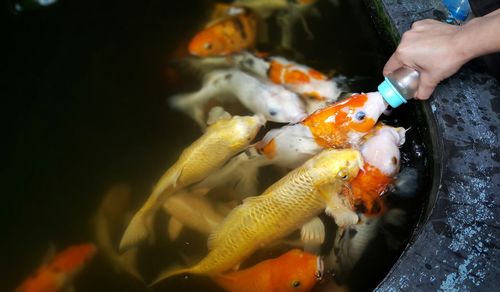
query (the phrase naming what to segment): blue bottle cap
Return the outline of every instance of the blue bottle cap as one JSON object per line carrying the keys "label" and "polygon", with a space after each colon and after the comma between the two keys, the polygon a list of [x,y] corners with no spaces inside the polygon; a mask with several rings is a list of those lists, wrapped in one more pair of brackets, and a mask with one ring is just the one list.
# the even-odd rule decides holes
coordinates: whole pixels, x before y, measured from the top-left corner
{"label": "blue bottle cap", "polygon": [[378,90],[379,92],[385,100],[391,107],[395,108],[401,105],[402,104],[407,102],[407,101],[396,89],[392,84],[386,77],[384,81],[378,86]]}

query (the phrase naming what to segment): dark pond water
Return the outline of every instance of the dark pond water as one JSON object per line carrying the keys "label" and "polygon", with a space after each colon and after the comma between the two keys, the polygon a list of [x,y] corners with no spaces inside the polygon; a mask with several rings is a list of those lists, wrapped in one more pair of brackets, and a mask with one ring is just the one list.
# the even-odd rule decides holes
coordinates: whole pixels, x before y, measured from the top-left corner
{"label": "dark pond water", "polygon": [[[167,97],[184,89],[166,82],[165,69],[172,52],[203,25],[212,2],[206,1],[132,1],[62,0],[54,6],[13,13],[9,2],[2,7],[3,33],[0,84],[2,100],[2,201],[0,205],[2,261],[0,268],[0,290],[11,290],[38,266],[51,243],[60,249],[75,243],[93,241],[94,235],[92,219],[106,190],[114,183],[125,182],[131,186],[134,196],[133,209],[137,208],[161,174],[177,157],[181,150],[201,135],[198,126],[186,116],[169,108],[165,102]],[[348,77],[352,91],[373,91],[381,78],[381,69],[388,55],[387,46],[381,44],[361,0],[341,1],[337,7],[330,2],[321,0],[317,5],[321,17],[310,16],[306,18],[315,39],[309,39],[299,24],[295,33],[294,56],[299,60],[326,72],[334,71]],[[420,215],[428,188],[426,151],[422,137],[426,135],[425,123],[414,123],[418,119],[417,106],[410,104],[383,118],[387,123],[412,128],[403,150],[403,165],[417,167],[421,175],[417,199],[393,203],[408,210],[411,223],[404,232],[408,239]],[[204,255],[206,242],[200,237],[188,232],[175,244],[165,242],[140,252],[139,266],[148,282],[173,260],[180,260],[178,253]],[[76,280],[76,291],[145,291],[144,285],[114,271],[101,256],[97,257]],[[363,284],[352,284],[360,281],[350,280],[353,290],[364,290],[376,287],[400,254],[395,252],[386,254],[376,264],[362,265],[353,279],[363,279]],[[157,291],[210,290],[216,289],[207,279],[179,279],[154,287]],[[187,87],[197,86],[194,78],[185,82]],[[267,44],[266,49],[273,49],[272,44]]]}

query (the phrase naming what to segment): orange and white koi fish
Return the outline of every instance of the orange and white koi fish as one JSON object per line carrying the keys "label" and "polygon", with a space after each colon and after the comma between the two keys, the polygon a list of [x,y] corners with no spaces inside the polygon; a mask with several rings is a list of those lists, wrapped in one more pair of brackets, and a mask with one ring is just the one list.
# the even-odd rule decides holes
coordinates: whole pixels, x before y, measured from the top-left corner
{"label": "orange and white koi fish", "polygon": [[287,90],[281,86],[260,80],[248,74],[235,69],[212,71],[205,76],[202,88],[198,91],[193,93],[176,95],[170,99],[170,104],[175,108],[183,110],[189,114],[201,125],[203,125],[204,116],[203,107],[210,99],[231,96],[236,96],[241,103],[248,109],[254,113],[263,115],[269,121],[284,123],[291,123],[301,121],[306,115],[304,105],[298,96],[294,93]]}
{"label": "orange and white koi fish", "polygon": [[120,245],[120,251],[124,251],[136,246],[153,234],[153,225],[155,212],[161,208],[167,198],[179,190],[204,179],[211,173],[218,169],[233,156],[247,148],[249,144],[255,137],[261,127],[266,122],[260,115],[248,116],[231,116],[222,110],[218,119],[207,128],[205,133],[182,152],[179,158],[162,176],[154,187],[152,192],[146,201],[133,217],[124,233]]}
{"label": "orange and white koi fish", "polygon": [[202,72],[206,72],[210,70],[219,69],[226,67],[235,67],[250,73],[264,79],[267,79],[276,84],[282,85],[289,90],[299,94],[304,100],[307,106],[307,112],[310,113],[327,105],[336,101],[341,92],[336,82],[320,72],[305,65],[299,64],[281,57],[277,57],[261,58],[249,52],[244,52],[232,55],[230,58],[223,57],[203,58],[186,58],[184,64],[196,71]]}
{"label": "orange and white koi fish", "polygon": [[190,42],[188,48],[190,54],[201,57],[214,56],[226,56],[245,49],[251,48],[255,45],[256,31],[257,30],[255,17],[248,13],[242,13],[231,16],[212,22],[201,31],[196,34]]}
{"label": "orange and white koi fish", "polygon": [[71,246],[54,256],[50,262],[39,267],[35,273],[24,281],[15,291],[18,292],[49,292],[66,291],[66,289],[70,289],[73,280],[81,271],[88,262],[94,255],[96,251],[96,247],[90,243]]}
{"label": "orange and white koi fish", "polygon": [[249,268],[244,270],[217,275],[213,277],[214,281],[225,290],[229,292],[265,292],[280,291],[284,292],[289,291],[311,291],[314,286],[322,279],[323,271],[323,265],[321,257],[296,249],[294,249],[276,258],[263,261]]}
{"label": "orange and white koi fish", "polygon": [[361,145],[360,150],[363,156],[365,163],[363,170],[351,183],[351,196],[349,196],[352,204],[365,214],[376,214],[382,211],[383,205],[381,200],[384,193],[393,182],[395,176],[399,173],[400,165],[400,152],[399,147],[405,143],[405,129],[401,127],[397,128],[381,124],[374,129],[374,133],[366,137],[365,142]]}
{"label": "orange and white koi fish", "polygon": [[375,125],[378,119],[388,106],[379,93],[375,92],[366,94],[355,94],[344,100],[319,110],[310,115],[298,124],[287,126],[269,131],[256,146],[271,163],[277,165],[289,168],[294,168],[308,158],[324,148],[342,148],[351,147],[358,148],[362,137],[368,133]]}

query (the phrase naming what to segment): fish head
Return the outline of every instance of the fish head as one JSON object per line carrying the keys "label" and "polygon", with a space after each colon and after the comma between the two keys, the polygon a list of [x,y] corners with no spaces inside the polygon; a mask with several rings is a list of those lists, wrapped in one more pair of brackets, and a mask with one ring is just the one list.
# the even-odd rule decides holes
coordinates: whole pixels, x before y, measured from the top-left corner
{"label": "fish head", "polygon": [[275,85],[269,87],[268,94],[262,94],[262,101],[260,107],[262,107],[261,112],[265,114],[266,118],[270,121],[281,123],[295,123],[300,121],[306,117],[305,107],[298,95],[288,90],[281,86],[273,86]]}
{"label": "fish head", "polygon": [[370,164],[370,165],[379,169],[381,173],[387,176],[392,177],[399,172],[400,162],[400,152],[399,148],[405,141],[405,129],[401,127],[395,127],[381,124],[376,127],[372,136],[371,134],[361,146],[361,152],[365,161]]}
{"label": "fish head", "polygon": [[311,291],[316,284],[322,280],[323,274],[323,261],[319,256],[302,251],[298,249],[294,249],[276,259],[275,274],[272,275],[272,287],[269,291]]}
{"label": "fish head", "polygon": [[360,169],[362,169],[364,162],[361,154],[358,150],[352,149],[345,149],[339,150],[330,148],[324,150],[311,159],[305,165],[310,168],[316,182],[318,184],[337,182],[341,184],[349,182],[357,176]]}
{"label": "fish head", "polygon": [[387,107],[379,93],[369,93],[367,94],[354,94],[346,99],[319,110],[307,117],[302,123],[310,128],[318,144],[324,147],[343,147],[356,146],[360,139],[370,131],[375,125],[378,119]]}
{"label": "fish head", "polygon": [[229,54],[227,50],[228,45],[224,37],[218,34],[213,30],[208,28],[198,33],[193,37],[188,46],[189,53],[192,55],[201,57],[218,56]]}

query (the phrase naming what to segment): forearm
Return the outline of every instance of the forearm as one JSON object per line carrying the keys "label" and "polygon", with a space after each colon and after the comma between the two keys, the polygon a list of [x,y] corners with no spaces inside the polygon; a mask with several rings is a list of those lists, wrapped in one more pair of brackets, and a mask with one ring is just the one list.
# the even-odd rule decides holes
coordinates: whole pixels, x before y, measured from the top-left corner
{"label": "forearm", "polygon": [[482,17],[472,19],[460,29],[456,36],[460,45],[463,49],[462,50],[465,59],[468,60],[491,53],[500,52],[500,9],[498,9]]}

